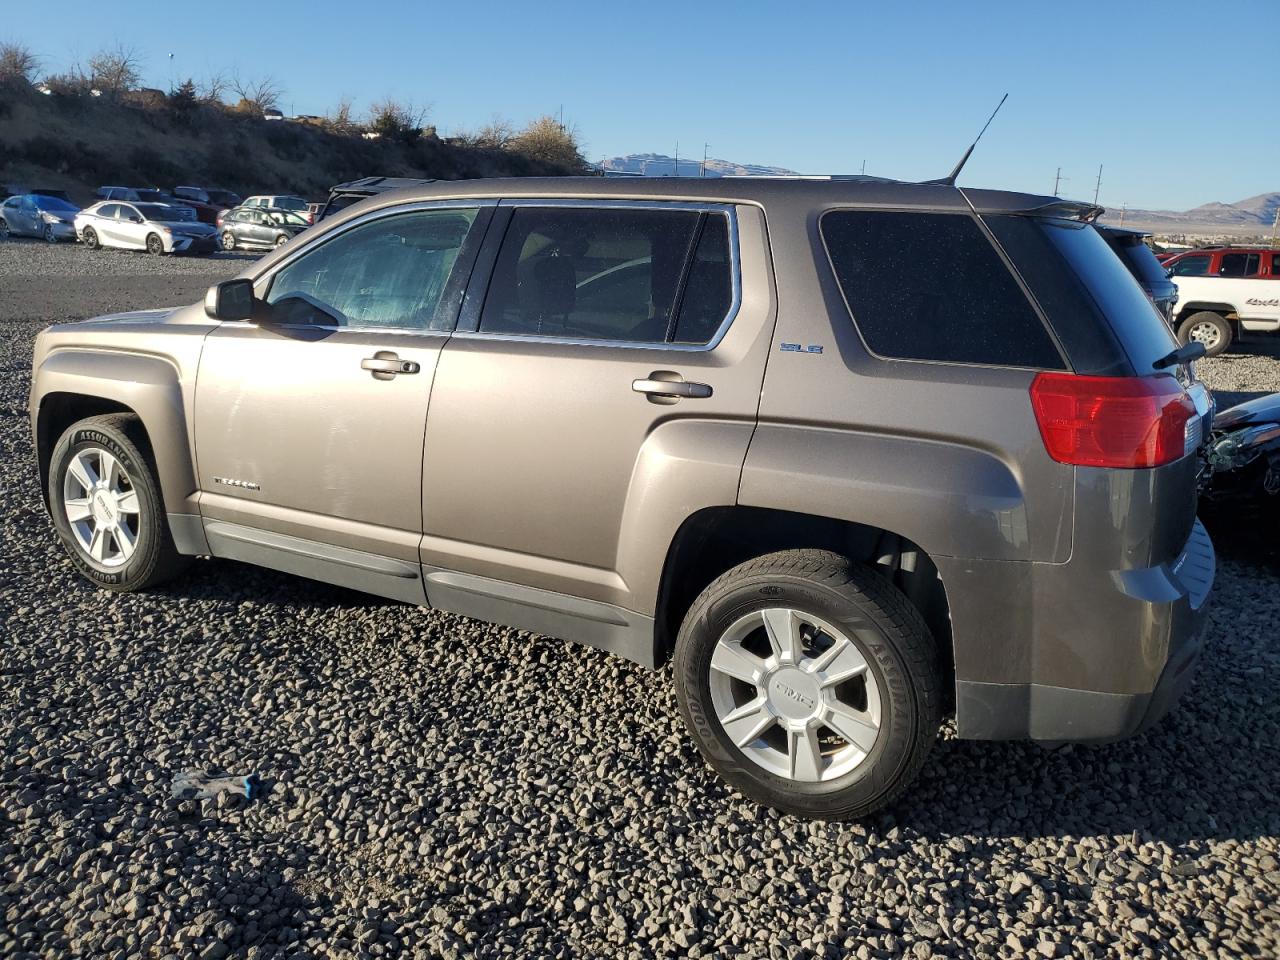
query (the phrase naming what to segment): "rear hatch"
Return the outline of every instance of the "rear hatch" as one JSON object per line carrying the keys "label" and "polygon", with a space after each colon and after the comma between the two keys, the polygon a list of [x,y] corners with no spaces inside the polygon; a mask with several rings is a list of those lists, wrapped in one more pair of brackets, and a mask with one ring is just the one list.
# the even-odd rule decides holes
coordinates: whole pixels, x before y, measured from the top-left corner
{"label": "rear hatch", "polygon": [[1196,517],[1198,454],[1209,436],[1213,405],[1207,388],[1196,377],[1193,364],[1168,359],[1179,346],[1169,326],[1133,276],[1094,228],[1055,209],[1039,214],[982,216],[1043,311],[1072,368],[1070,374],[1041,374],[1032,388],[1032,399],[1050,457],[1085,470],[1151,471],[1151,482],[1141,485],[1154,498],[1144,511],[1135,507],[1135,516],[1149,516],[1156,528],[1148,532],[1152,564],[1174,560],[1189,537]]}

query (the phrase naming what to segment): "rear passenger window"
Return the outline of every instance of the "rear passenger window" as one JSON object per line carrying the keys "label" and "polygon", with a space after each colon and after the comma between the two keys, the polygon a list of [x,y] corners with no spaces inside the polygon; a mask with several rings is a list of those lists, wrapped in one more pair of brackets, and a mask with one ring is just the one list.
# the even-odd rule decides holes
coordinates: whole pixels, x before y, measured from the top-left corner
{"label": "rear passenger window", "polygon": [[1063,361],[1040,319],[988,239],[968,215],[835,211],[823,215],[820,228],[837,278],[855,322],[870,350],[884,358],[1061,369]]}
{"label": "rear passenger window", "polygon": [[635,343],[708,343],[726,320],[732,299],[727,217],[691,210],[639,208],[517,207],[501,245],[478,326],[482,333]]}
{"label": "rear passenger window", "polygon": [[1246,277],[1255,276],[1259,273],[1260,256],[1256,253],[1227,253],[1222,255],[1219,275],[1226,277]]}

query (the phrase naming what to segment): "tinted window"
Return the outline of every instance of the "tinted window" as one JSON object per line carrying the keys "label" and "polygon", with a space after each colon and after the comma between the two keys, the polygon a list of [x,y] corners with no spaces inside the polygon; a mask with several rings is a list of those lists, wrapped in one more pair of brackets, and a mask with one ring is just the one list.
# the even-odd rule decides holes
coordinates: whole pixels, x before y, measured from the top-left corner
{"label": "tinted window", "polygon": [[273,206],[279,209],[294,210],[307,210],[307,203],[299,198],[285,197],[277,197],[273,204],[264,204],[264,206]]}
{"label": "tinted window", "polygon": [[386,217],[342,232],[285,266],[274,278],[267,297],[277,322],[362,327],[390,327],[410,330],[443,329],[453,324],[453,302],[444,302],[444,294],[463,243],[478,211],[453,208]]}
{"label": "tinted window", "polygon": [[1166,270],[1159,262],[1152,251],[1138,236],[1108,236],[1104,233],[1110,246],[1122,260],[1129,271],[1142,282],[1149,284],[1164,282],[1167,278]]}
{"label": "tinted window", "polygon": [[[1082,369],[1072,339],[1087,330],[1094,341],[1109,332],[1124,349],[1124,355],[1137,373],[1150,373],[1153,363],[1177,347],[1170,328],[1129,271],[1094,228],[1076,221],[1009,216],[987,218],[988,223],[1040,302],[1080,372],[1098,372]],[[1051,289],[1051,284],[1060,285],[1062,289]],[[1088,356],[1086,346],[1080,355]]]}
{"label": "tinted window", "polygon": [[578,339],[660,343],[674,338],[687,343],[707,343],[727,316],[731,295],[727,218],[720,214],[702,214],[697,211],[611,208],[521,208],[515,209],[499,253],[479,324],[482,332]]}
{"label": "tinted window", "polygon": [[175,221],[185,218],[178,212],[178,208],[171,207],[159,204],[152,204],[140,203],[136,205],[136,209],[145,219],[155,221]]}
{"label": "tinted window", "polygon": [[713,216],[706,219],[689,272],[672,338],[675,343],[704,344],[709,342],[722,325],[731,306],[733,293],[727,217]]}
{"label": "tinted window", "polygon": [[1260,257],[1258,253],[1226,253],[1222,255],[1219,275],[1226,277],[1242,277],[1255,276],[1259,273]]}
{"label": "tinted window", "polygon": [[94,212],[96,216],[109,219],[115,219],[118,215],[119,205],[110,203],[105,203],[97,207]]}
{"label": "tinted window", "polygon": [[1189,255],[1178,259],[1170,265],[1173,276],[1200,276],[1207,275],[1211,258],[1207,255]]}
{"label": "tinted window", "polygon": [[1280,253],[1275,253],[1271,255],[1271,273],[1273,277],[1280,276]]}
{"label": "tinted window", "polygon": [[853,318],[869,348],[878,355],[891,358],[1061,369],[1062,360],[1043,324],[988,239],[971,217],[962,215],[834,211],[822,216],[821,232]]}

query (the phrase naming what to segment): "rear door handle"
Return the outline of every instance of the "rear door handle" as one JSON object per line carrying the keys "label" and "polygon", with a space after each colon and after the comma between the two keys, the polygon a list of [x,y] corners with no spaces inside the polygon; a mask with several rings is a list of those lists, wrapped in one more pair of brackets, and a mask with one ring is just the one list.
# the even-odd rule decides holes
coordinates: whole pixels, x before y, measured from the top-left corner
{"label": "rear door handle", "polygon": [[679,374],[669,371],[655,371],[646,378],[633,380],[632,391],[649,395],[651,400],[702,399],[711,397],[713,392],[711,386],[705,383],[685,381]]}
{"label": "rear door handle", "polygon": [[420,366],[417,362],[402,360],[393,352],[385,351],[378,351],[373,357],[362,359],[361,364],[361,369],[370,371],[375,379],[388,380],[402,374],[417,374],[420,370]]}

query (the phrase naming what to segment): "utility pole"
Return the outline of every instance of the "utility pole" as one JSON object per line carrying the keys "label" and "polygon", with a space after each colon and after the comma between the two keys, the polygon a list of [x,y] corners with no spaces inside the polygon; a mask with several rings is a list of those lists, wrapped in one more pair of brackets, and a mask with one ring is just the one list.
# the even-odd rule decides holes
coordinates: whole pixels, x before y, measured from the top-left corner
{"label": "utility pole", "polygon": [[174,55],[171,51],[168,55],[169,77],[169,93],[172,95],[175,89],[174,84]]}
{"label": "utility pole", "polygon": [[1122,209],[1119,222],[1119,226],[1123,227],[1127,207],[1127,202],[1122,204]]}
{"label": "utility pole", "polygon": [[705,172],[708,155],[709,144],[704,141],[704,154],[700,169],[700,178],[705,178]]}
{"label": "utility pole", "polygon": [[862,162],[861,169],[861,175],[865,176],[866,162],[865,157]]}
{"label": "utility pole", "polygon": [[1273,222],[1273,225],[1271,235],[1271,244],[1274,248],[1276,244],[1277,232],[1277,227],[1280,226],[1280,206],[1277,206],[1277,208]]}
{"label": "utility pole", "polygon": [[1100,163],[1095,189],[1094,205],[1097,205],[1100,189],[1100,185],[1103,167]]}
{"label": "utility pole", "polygon": [[675,154],[673,168],[673,176],[679,177],[678,165],[679,161],[678,146],[678,139],[675,145]]}
{"label": "utility pole", "polygon": [[1055,177],[1055,181],[1053,191],[1053,196],[1059,196],[1059,190],[1060,184],[1070,178],[1063,178],[1061,175],[1061,167],[1058,167]]}

